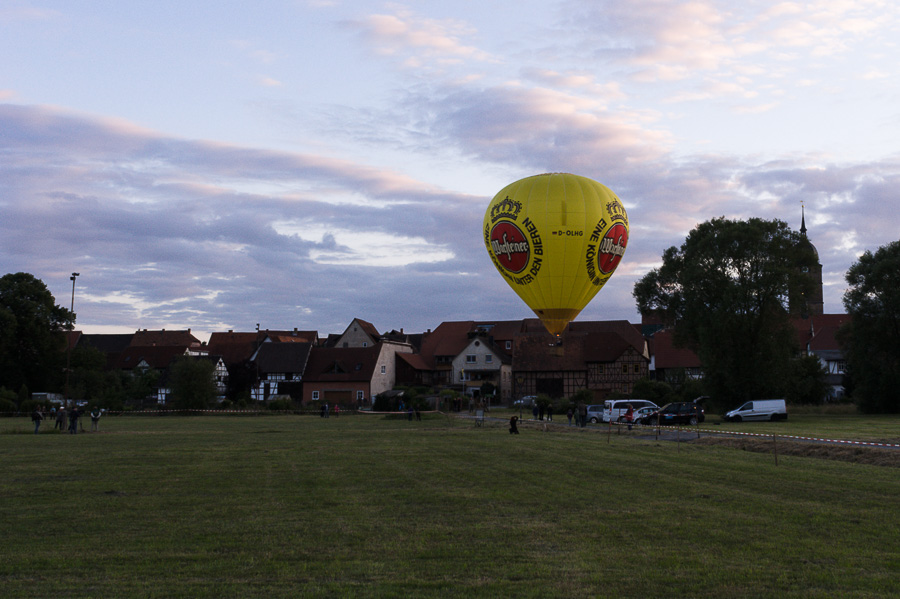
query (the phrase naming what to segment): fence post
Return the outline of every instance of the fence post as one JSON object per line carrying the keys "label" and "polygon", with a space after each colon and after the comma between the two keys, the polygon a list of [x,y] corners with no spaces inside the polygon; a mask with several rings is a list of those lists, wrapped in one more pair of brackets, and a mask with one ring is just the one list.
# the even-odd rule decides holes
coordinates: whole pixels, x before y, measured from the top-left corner
{"label": "fence post", "polygon": [[778,465],[777,444],[777,435],[773,433],[773,443],[774,455],[775,463],[776,467]]}

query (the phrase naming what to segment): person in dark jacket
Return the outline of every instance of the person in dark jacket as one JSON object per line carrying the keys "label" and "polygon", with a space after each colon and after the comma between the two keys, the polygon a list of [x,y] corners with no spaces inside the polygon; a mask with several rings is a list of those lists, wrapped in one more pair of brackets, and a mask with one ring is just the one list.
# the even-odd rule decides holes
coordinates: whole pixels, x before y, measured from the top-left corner
{"label": "person in dark jacket", "polygon": [[69,415],[69,425],[68,430],[69,434],[77,434],[78,419],[80,415],[80,413],[77,407],[73,407]]}
{"label": "person in dark jacket", "polygon": [[40,425],[44,417],[40,410],[37,408],[35,408],[31,416],[33,422],[35,426],[34,434],[38,434]]}
{"label": "person in dark jacket", "polygon": [[517,423],[518,417],[513,415],[510,419],[510,426],[509,430],[510,434],[519,434],[519,432],[517,427]]}

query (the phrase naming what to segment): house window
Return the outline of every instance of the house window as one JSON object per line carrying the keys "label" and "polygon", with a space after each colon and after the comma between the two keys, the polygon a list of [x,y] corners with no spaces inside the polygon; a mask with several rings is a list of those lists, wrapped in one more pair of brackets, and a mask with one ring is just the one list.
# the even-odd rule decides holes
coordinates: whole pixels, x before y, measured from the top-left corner
{"label": "house window", "polygon": [[315,390],[316,391],[312,391],[312,400],[315,401],[319,400],[319,391]]}
{"label": "house window", "polygon": [[627,364],[623,364],[622,367],[622,372],[623,374],[627,374],[628,372],[628,366]]}
{"label": "house window", "polygon": [[473,355],[469,354],[471,355],[466,355],[466,363],[469,364],[473,364],[477,362],[477,355]]}
{"label": "house window", "polygon": [[640,374],[640,365],[638,364],[634,364],[633,366],[633,370],[634,374]]}
{"label": "house window", "polygon": [[383,365],[381,367],[381,374],[386,374],[386,367],[387,366]]}
{"label": "house window", "polygon": [[367,345],[367,342],[363,342],[362,346],[365,347],[367,347],[368,343]]}
{"label": "house window", "polygon": [[362,390],[357,390],[356,395],[356,397],[357,401],[361,401],[364,399],[364,395]]}
{"label": "house window", "polygon": [[485,360],[487,364],[492,364],[492,360],[493,356],[489,354],[485,356]]}
{"label": "house window", "polygon": [[509,340],[505,342],[505,349],[507,350],[511,350],[512,348],[512,341],[509,341]]}

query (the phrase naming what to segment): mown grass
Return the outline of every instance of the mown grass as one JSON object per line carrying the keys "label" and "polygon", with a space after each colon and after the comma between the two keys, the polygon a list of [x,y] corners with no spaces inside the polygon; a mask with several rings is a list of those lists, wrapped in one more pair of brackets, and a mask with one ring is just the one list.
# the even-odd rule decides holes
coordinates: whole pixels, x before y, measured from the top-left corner
{"label": "mown grass", "polygon": [[712,597],[890,597],[899,594],[900,479],[896,469],[791,456],[780,457],[777,468],[770,456],[722,447],[647,441],[626,434],[608,437],[593,430],[541,431],[526,425],[519,436],[508,436],[504,422],[482,426],[437,415],[418,422],[357,415],[326,419],[299,416],[125,417],[103,420],[99,435],[29,434],[26,420],[0,420],[0,438],[4,474],[0,479],[0,597]]}

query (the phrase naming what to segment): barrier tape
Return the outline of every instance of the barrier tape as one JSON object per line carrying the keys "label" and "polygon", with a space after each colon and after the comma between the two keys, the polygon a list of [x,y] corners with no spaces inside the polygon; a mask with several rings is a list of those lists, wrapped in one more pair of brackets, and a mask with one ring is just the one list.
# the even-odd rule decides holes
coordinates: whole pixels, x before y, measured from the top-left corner
{"label": "barrier tape", "polygon": [[[661,429],[678,430],[697,433],[703,433],[719,435],[746,436],[764,437],[769,438],[776,436],[781,439],[792,439],[840,444],[890,448],[900,448],[900,444],[872,442],[840,439],[832,439],[783,434],[777,433],[755,433],[736,431],[729,431],[694,428],[688,428],[675,426],[657,425],[650,424],[648,425],[633,423],[632,426],[650,429],[657,428]],[[618,426],[627,426],[627,423],[613,422]]]}

